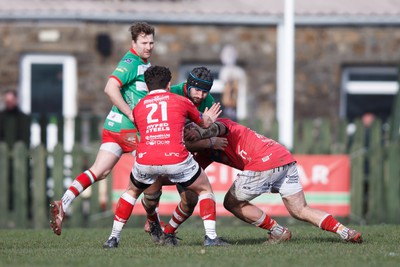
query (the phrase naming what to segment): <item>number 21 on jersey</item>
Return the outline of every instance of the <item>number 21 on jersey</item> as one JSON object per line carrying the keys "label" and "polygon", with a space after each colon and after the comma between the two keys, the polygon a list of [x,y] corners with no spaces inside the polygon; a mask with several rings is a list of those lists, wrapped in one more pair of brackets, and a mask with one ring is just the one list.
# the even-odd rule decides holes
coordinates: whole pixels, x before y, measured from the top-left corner
{"label": "number 21 on jersey", "polygon": [[161,111],[161,121],[167,121],[168,118],[167,113],[167,102],[163,101],[161,101],[157,103],[151,103],[146,105],[146,108],[150,108],[151,109],[147,116],[147,122],[148,124],[157,123],[159,122],[160,116],[159,112]]}

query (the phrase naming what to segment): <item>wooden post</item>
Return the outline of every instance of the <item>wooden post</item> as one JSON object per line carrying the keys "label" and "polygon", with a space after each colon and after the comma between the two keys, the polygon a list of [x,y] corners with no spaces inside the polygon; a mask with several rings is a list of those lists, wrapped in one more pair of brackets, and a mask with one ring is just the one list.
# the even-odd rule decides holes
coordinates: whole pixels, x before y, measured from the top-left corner
{"label": "wooden post", "polygon": [[64,153],[63,144],[58,143],[55,147],[53,153],[54,163],[53,168],[51,171],[51,175],[53,179],[54,183],[53,194],[54,192],[53,200],[57,200],[61,198],[64,192]]}
{"label": "wooden post", "polygon": [[319,154],[330,154],[331,152],[331,147],[333,138],[332,137],[331,125],[328,119],[322,119],[320,124],[318,133],[319,131],[318,146],[317,144],[318,149],[316,152]]}
{"label": "wooden post", "polygon": [[32,150],[32,163],[34,167],[32,174],[33,174],[32,181],[32,192],[33,194],[32,199],[33,227],[37,229],[43,229],[44,227],[48,227],[49,223],[48,208],[49,203],[47,203],[46,188],[46,183],[47,179],[46,174],[46,165],[47,153],[45,147],[41,144]]}
{"label": "wooden post", "polygon": [[301,154],[301,131],[301,123],[297,119],[294,123],[294,130],[293,139],[293,149],[291,150],[293,154]]}
{"label": "wooden post", "polygon": [[4,142],[0,142],[0,198],[0,227],[3,228],[7,227],[7,223],[9,219],[9,210],[8,206],[9,202],[8,196],[9,197],[9,186],[8,182],[9,172],[9,152],[7,144]]}
{"label": "wooden post", "polygon": [[387,207],[387,213],[388,223],[395,224],[400,224],[400,163],[400,141],[396,142],[392,142],[388,148],[388,156],[386,169],[387,173],[386,195]]}
{"label": "wooden post", "polygon": [[305,154],[313,154],[313,145],[315,140],[314,139],[314,125],[312,120],[308,119],[307,120],[303,120],[301,123],[301,128],[300,133],[301,131],[301,136],[300,140],[297,141],[298,144],[296,149],[296,153]]}
{"label": "wooden post", "polygon": [[381,223],[385,221],[386,212],[385,203],[384,199],[385,199],[383,190],[385,181],[384,177],[383,168],[384,158],[382,143],[382,138],[381,134],[382,130],[382,126],[380,120],[376,119],[371,126],[370,144],[368,153],[367,154],[367,159],[369,159],[369,165],[370,171],[367,182],[369,183],[368,190],[368,209],[367,218],[368,222],[373,223]]}
{"label": "wooden post", "polygon": [[[400,127],[400,89],[397,93],[393,102],[392,115],[391,113],[390,124],[390,139],[393,143],[394,142],[400,141],[400,133],[399,135]],[[400,66],[399,64],[399,68],[400,70]],[[399,83],[400,85],[400,80]]]}
{"label": "wooden post", "polygon": [[364,174],[363,170],[364,154],[364,150],[363,139],[364,141],[363,129],[361,121],[357,120],[355,123],[356,127],[356,131],[353,137],[353,143],[350,149],[351,169],[351,216],[358,222],[364,219],[363,209],[364,199]]}
{"label": "wooden post", "polygon": [[279,127],[278,122],[277,120],[273,120],[272,125],[271,123],[271,128],[269,132],[268,137],[274,140],[278,140],[279,138]]}
{"label": "wooden post", "polygon": [[29,189],[28,164],[29,156],[27,148],[23,142],[19,141],[14,145],[13,152],[13,168],[12,170],[14,174],[13,177],[13,186],[14,212],[15,224],[17,228],[26,228],[28,225],[28,211],[29,207],[28,198]]}
{"label": "wooden post", "polygon": [[347,130],[348,121],[343,119],[339,120],[335,128],[335,134],[336,138],[332,150],[332,154],[346,154],[347,152],[348,135]]}

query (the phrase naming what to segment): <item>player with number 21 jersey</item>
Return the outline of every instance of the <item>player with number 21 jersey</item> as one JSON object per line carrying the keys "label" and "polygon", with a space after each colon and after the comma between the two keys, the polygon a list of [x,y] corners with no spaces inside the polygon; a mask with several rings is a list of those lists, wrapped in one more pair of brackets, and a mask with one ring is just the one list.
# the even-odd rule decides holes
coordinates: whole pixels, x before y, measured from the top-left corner
{"label": "player with number 21 jersey", "polygon": [[174,164],[182,162],[188,157],[188,152],[184,145],[183,138],[183,128],[185,124],[185,119],[188,118],[197,124],[202,120],[201,114],[190,100],[184,97],[162,90],[154,90],[141,100],[133,110],[135,120],[134,122],[138,130],[142,135],[136,151],[136,162],[140,164],[150,165],[157,161],[159,165]]}

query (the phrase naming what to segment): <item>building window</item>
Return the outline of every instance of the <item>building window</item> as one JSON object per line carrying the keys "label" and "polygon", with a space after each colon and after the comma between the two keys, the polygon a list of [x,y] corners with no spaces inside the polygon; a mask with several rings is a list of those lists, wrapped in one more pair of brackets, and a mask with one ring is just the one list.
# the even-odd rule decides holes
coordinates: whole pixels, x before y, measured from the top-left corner
{"label": "building window", "polygon": [[[68,151],[72,149],[74,138],[74,124],[73,120],[77,112],[77,102],[76,98],[77,90],[77,73],[76,60],[73,56],[63,55],[52,55],[28,54],[21,58],[20,84],[21,108],[26,114],[47,115],[62,115],[64,119],[63,140],[57,140],[64,142],[64,148]],[[40,133],[37,133],[35,125],[32,126],[31,145],[37,145],[40,141]],[[53,134],[48,137],[47,144],[49,150],[57,141]]]}
{"label": "building window", "polygon": [[398,78],[399,80],[398,69],[395,67],[381,67],[345,67],[342,73],[342,88],[341,95],[340,116],[351,121],[362,116],[367,113],[371,113],[385,121],[386,121],[391,114],[393,105],[394,97],[397,93],[399,89]]}

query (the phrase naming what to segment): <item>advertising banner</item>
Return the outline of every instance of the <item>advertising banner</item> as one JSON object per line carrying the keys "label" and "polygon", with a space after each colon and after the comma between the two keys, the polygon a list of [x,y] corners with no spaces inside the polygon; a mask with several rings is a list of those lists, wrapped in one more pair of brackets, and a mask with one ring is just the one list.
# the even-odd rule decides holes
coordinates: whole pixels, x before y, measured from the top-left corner
{"label": "advertising banner", "polygon": [[[293,155],[297,161],[297,166],[300,178],[307,201],[310,207],[321,209],[335,216],[347,217],[350,212],[350,162],[347,155]],[[230,167],[217,163],[213,163],[205,170],[211,183],[215,194],[217,205],[217,216],[232,215],[223,208],[223,198],[235,179],[239,171]],[[113,192],[112,195],[114,208],[117,203],[119,198],[129,184],[129,180],[130,172],[134,163],[134,157],[129,154],[124,154],[113,170],[112,175]],[[290,216],[286,210],[279,194],[264,194],[251,201],[271,216]],[[172,215],[173,212],[180,199],[175,186],[164,186],[159,208],[160,215]],[[134,214],[146,214],[138,200],[133,211]],[[199,214],[198,206],[193,214]]]}

